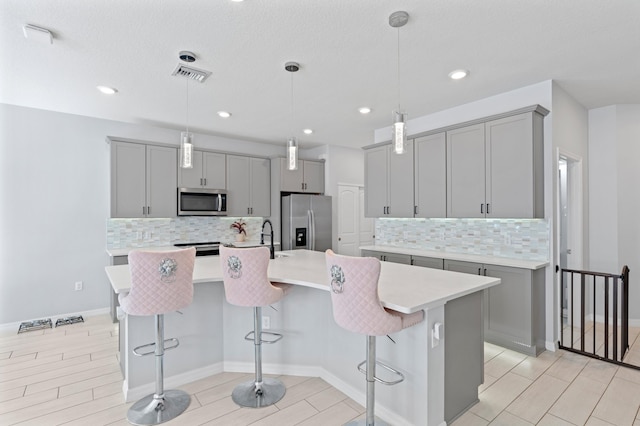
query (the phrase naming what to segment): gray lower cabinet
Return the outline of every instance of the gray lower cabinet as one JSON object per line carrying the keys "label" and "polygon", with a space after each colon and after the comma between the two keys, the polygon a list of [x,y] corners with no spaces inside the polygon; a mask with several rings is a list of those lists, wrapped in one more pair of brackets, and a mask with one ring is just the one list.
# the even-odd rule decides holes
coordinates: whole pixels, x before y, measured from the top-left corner
{"label": "gray lower cabinet", "polygon": [[367,250],[362,250],[361,257],[375,257],[382,261],[411,265],[411,256],[402,254],[391,253],[379,251]]}
{"label": "gray lower cabinet", "polygon": [[435,258],[419,256],[411,256],[411,265],[430,268],[437,269],[444,269],[444,259],[440,258]]}
{"label": "gray lower cabinet", "polygon": [[535,356],[545,350],[545,308],[544,269],[533,270],[467,262],[444,260],[444,266],[446,270],[496,277],[501,279],[501,284],[485,290],[484,313],[484,340],[528,355]]}

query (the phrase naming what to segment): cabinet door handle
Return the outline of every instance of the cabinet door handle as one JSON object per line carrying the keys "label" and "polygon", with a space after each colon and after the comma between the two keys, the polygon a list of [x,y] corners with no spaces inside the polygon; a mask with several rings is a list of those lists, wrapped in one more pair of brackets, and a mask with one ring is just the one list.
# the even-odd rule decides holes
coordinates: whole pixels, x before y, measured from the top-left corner
{"label": "cabinet door handle", "polygon": [[418,206],[416,205],[414,205],[414,215],[418,214]]}
{"label": "cabinet door handle", "polygon": [[481,207],[481,214],[484,214],[484,205],[482,202]]}
{"label": "cabinet door handle", "polygon": [[152,214],[150,213],[151,211],[151,207],[149,206],[147,206],[147,215],[148,215]]}
{"label": "cabinet door handle", "polygon": [[490,205],[488,202],[486,205],[486,213],[489,214],[490,214]]}
{"label": "cabinet door handle", "polygon": [[250,209],[251,208],[247,207],[247,214],[250,214]]}
{"label": "cabinet door handle", "polygon": [[481,270],[483,268],[478,268],[478,275],[482,275]]}
{"label": "cabinet door handle", "polygon": [[253,214],[253,207],[250,208],[250,213]]}
{"label": "cabinet door handle", "polygon": [[487,270],[485,267],[484,272],[484,276],[488,275],[487,274]]}
{"label": "cabinet door handle", "polygon": [[207,184],[207,179],[205,178],[203,178],[204,184],[205,187]]}

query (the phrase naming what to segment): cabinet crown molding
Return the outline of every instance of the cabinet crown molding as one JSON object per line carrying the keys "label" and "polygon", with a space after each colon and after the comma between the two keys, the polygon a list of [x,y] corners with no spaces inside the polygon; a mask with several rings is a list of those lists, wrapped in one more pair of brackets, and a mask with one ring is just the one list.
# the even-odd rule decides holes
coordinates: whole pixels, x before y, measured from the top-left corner
{"label": "cabinet crown molding", "polygon": [[[535,104],[529,106],[506,112],[480,118],[467,121],[446,126],[410,135],[408,135],[407,139],[414,139],[439,133],[453,130],[459,128],[473,125],[504,118],[525,113],[532,112],[538,113],[544,117],[548,115],[550,111],[539,104]],[[391,144],[391,140],[390,140],[364,146],[362,149],[366,150],[386,145]]]}

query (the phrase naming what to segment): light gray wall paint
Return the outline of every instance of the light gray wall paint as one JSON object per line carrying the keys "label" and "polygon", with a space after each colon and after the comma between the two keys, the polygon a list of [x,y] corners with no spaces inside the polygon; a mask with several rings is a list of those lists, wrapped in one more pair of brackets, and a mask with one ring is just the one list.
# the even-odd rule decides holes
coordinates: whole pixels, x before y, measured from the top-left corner
{"label": "light gray wall paint", "polygon": [[[108,306],[109,285],[104,270],[110,259],[106,254],[106,221],[109,215],[109,146],[105,141],[108,135],[157,142],[177,144],[180,131],[0,104],[0,239],[0,324],[103,308]],[[268,157],[284,154],[284,145],[271,145],[196,134],[194,143],[199,147]],[[75,281],[84,281],[84,291],[74,292]]]}
{"label": "light gray wall paint", "polygon": [[618,270],[618,174],[617,170],[618,156],[616,105],[589,110],[589,156],[592,160],[588,173],[590,184],[590,193],[589,204],[590,220],[588,224],[588,231],[591,243],[588,250],[589,266],[595,271],[608,272],[612,273]]}
{"label": "light gray wall paint", "polygon": [[559,278],[553,269],[559,260],[558,245],[559,232],[556,217],[558,209],[558,149],[571,153],[582,158],[583,168],[583,259],[583,267],[587,267],[586,256],[588,244],[588,157],[588,111],[558,85],[554,82],[552,88],[552,112],[553,116],[551,122],[545,122],[545,132],[548,125],[552,133],[550,145],[545,139],[545,216],[550,217],[552,234],[551,238],[552,248],[551,267],[547,268],[545,277],[546,335],[548,347],[555,344],[559,339],[561,325],[559,321]]}
{"label": "light gray wall paint", "polygon": [[[407,127],[409,136],[435,129],[514,110],[535,104],[539,104],[546,108],[551,110],[551,94],[552,80],[545,81],[466,104],[408,120]],[[375,143],[391,140],[391,126],[383,128],[375,130],[374,138]],[[545,141],[546,139],[546,127],[549,116],[545,120]]]}
{"label": "light gray wall paint", "polygon": [[590,111],[589,138],[591,165],[589,172],[590,183],[591,219],[589,228],[591,236],[589,254],[592,265],[607,268],[601,272],[618,273],[625,264],[630,267],[630,294],[635,295],[629,306],[630,318],[636,323],[640,321],[640,306],[634,302],[640,289],[640,282],[637,271],[640,271],[640,223],[637,218],[640,207],[640,192],[637,187],[640,180],[640,170],[637,164],[640,154],[640,105],[616,105]]}

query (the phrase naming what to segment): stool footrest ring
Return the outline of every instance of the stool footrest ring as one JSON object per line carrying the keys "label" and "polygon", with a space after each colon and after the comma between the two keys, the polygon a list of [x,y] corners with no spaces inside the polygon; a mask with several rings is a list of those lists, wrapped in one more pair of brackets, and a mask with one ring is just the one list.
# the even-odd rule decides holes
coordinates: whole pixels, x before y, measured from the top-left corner
{"label": "stool footrest ring", "polygon": [[[274,339],[269,340],[261,339],[260,342],[263,343],[268,344],[272,344],[277,342],[283,338],[283,335],[279,333],[268,332],[262,331],[261,335],[265,335],[276,336],[276,338]],[[254,341],[254,337],[250,337],[248,336],[253,336],[255,335],[255,331],[251,331],[245,335],[244,339],[248,341]]]}
{"label": "stool footrest ring", "polygon": [[[155,350],[156,342],[147,344],[136,347],[132,350],[133,354],[137,356],[145,356],[155,354]],[[164,339],[164,343],[170,342],[173,344],[170,346],[163,345],[164,351],[174,349],[179,346],[179,339],[175,338]],[[151,347],[155,348],[152,350],[140,353],[139,350],[145,348],[151,348]]]}
{"label": "stool footrest ring", "polygon": [[[374,381],[387,385],[394,385],[404,381],[404,375],[400,372],[385,364],[381,362],[376,360],[375,363],[379,366],[392,373],[399,377],[399,379],[392,381],[386,381],[375,376],[374,377]],[[361,367],[366,364],[366,360],[358,364],[358,370],[362,373],[366,375],[366,368]]]}

